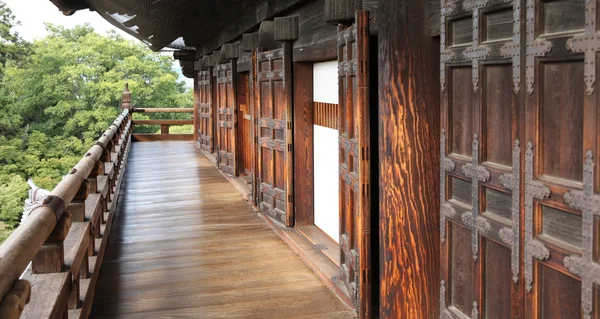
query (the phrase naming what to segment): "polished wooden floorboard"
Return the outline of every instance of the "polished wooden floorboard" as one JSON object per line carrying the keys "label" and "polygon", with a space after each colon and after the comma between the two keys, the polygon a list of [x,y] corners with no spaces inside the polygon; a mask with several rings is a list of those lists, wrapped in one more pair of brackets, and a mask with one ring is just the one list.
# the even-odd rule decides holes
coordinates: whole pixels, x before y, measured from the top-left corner
{"label": "polished wooden floorboard", "polygon": [[140,142],[132,145],[118,205],[95,293],[91,318],[339,318],[353,318],[354,312],[346,307],[252,209],[248,206],[239,193],[196,148],[192,142]]}

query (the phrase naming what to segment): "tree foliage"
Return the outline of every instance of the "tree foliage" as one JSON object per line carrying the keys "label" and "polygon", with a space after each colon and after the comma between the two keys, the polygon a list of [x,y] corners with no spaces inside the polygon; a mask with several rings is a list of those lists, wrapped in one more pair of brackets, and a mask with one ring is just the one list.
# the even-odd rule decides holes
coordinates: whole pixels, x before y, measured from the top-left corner
{"label": "tree foliage", "polygon": [[[88,25],[78,26],[71,29],[47,24],[48,36],[27,44],[11,30],[15,25],[15,18],[4,3],[0,1],[0,52],[4,58],[0,66],[0,242],[4,228],[11,229],[18,224],[27,192],[26,178],[32,177],[38,186],[49,189],[53,188],[64,174],[73,166],[120,112],[121,91],[127,81],[133,95],[132,104],[139,107],[189,107],[192,103],[192,94],[182,81],[178,81],[178,74],[172,70],[173,58],[153,52],[142,44],[126,40],[115,33],[104,36],[97,33]],[[156,127],[141,128],[147,132],[154,132]]]}

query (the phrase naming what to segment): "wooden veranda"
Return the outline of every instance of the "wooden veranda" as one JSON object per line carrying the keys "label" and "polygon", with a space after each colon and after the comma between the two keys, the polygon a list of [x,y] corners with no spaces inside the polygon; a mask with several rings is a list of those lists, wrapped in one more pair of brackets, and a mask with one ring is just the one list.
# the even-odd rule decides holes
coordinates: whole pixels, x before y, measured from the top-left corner
{"label": "wooden veranda", "polygon": [[232,180],[215,168],[214,163],[196,145],[191,134],[169,134],[168,125],[176,125],[188,120],[149,120],[141,124],[161,125],[160,134],[133,134],[133,126],[141,123],[132,119],[132,112],[161,113],[189,113],[190,109],[159,109],[149,110],[128,108],[130,93],[126,90],[123,96],[124,110],[100,138],[39,206],[33,209],[30,217],[0,247],[0,294],[5,296],[0,306],[0,318],[136,318],[140,317],[267,318],[353,318],[357,313],[310,269],[281,236],[281,228],[267,222],[267,218],[252,208]]}
{"label": "wooden veranda", "polygon": [[237,191],[191,141],[159,141],[147,143],[134,143],[128,161],[128,169],[124,176],[122,189],[96,290],[91,318],[203,317],[208,318],[288,318],[299,317],[322,318],[352,318],[354,313],[328,288],[317,277],[254,210],[245,202]]}

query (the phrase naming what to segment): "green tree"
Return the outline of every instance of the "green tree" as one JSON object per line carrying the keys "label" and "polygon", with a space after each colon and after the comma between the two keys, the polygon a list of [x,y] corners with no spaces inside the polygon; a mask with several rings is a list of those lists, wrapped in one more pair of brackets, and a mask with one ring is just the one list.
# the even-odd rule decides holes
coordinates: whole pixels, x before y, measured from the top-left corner
{"label": "green tree", "polygon": [[20,24],[15,17],[4,1],[0,1],[0,67],[3,68],[8,60],[20,61],[28,47],[29,44],[20,37],[17,32],[14,31],[14,27]]}
{"label": "green tree", "polygon": [[[49,35],[30,44],[20,44],[24,49],[16,55],[8,55],[0,77],[0,240],[2,231],[14,227],[20,219],[27,188],[25,180],[32,176],[38,186],[49,189],[53,188],[64,174],[73,166],[120,112],[121,91],[127,81],[133,94],[132,105],[145,108],[162,107],[190,107],[192,103],[192,94],[183,81],[178,81],[178,74],[172,70],[173,61],[172,57],[153,52],[143,44],[126,40],[115,33],[104,36],[97,33],[88,25],[78,26],[71,29],[48,24],[47,29]],[[14,18],[8,9],[4,19],[10,36]],[[156,127],[141,128],[146,132],[154,132]],[[174,118],[182,114],[167,114],[166,117]],[[0,1],[0,10],[7,7]]]}

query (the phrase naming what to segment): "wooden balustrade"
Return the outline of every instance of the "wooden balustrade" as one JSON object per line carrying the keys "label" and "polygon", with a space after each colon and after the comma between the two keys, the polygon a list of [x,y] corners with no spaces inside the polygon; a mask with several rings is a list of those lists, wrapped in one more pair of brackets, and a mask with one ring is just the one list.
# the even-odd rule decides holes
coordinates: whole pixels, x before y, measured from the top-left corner
{"label": "wooden balustrade", "polygon": [[[150,141],[162,141],[166,140],[181,141],[193,141],[193,133],[187,134],[170,134],[169,127],[173,125],[190,125],[194,124],[193,119],[153,119],[151,120],[132,120],[133,125],[160,125],[160,134],[145,134],[137,133],[133,134],[133,140],[141,142]],[[194,109],[193,108],[134,108],[131,110],[135,113],[192,113],[193,115]]]}
{"label": "wooden balustrade", "polygon": [[[91,308],[95,286],[107,241],[112,215],[116,207],[121,178],[130,146],[132,124],[130,110],[126,108],[41,204],[33,209],[28,217],[9,237],[0,247],[0,318],[56,318],[60,317],[79,318],[86,318]],[[25,271],[30,260],[32,264],[31,270]]]}

